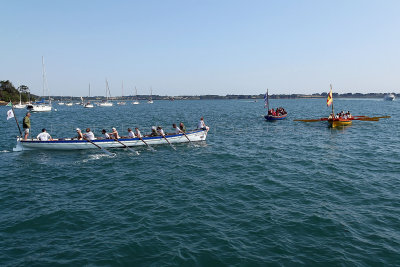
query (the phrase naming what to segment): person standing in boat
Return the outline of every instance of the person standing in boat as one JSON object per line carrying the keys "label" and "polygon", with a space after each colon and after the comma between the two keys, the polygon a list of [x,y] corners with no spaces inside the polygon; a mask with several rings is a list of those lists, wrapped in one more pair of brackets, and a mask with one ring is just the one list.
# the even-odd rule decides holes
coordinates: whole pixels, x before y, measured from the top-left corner
{"label": "person standing in boat", "polygon": [[186,127],[185,126],[181,121],[179,127],[182,132],[185,133],[186,133]]}
{"label": "person standing in boat", "polygon": [[135,135],[131,128],[126,129],[128,130],[128,137],[131,138],[135,138]]}
{"label": "person standing in boat", "polygon": [[91,140],[95,140],[95,137],[93,133],[90,129],[91,128],[86,128],[86,133],[84,134],[83,135],[85,139]]}
{"label": "person standing in boat", "polygon": [[30,119],[31,113],[29,112],[27,112],[25,117],[23,119],[23,124],[24,136],[24,140],[26,141],[29,135],[30,129],[31,128]]}
{"label": "person standing in boat", "polygon": [[83,139],[83,135],[80,129],[81,128],[77,128],[76,130],[77,134],[77,138],[78,140],[82,140]]}
{"label": "person standing in boat", "polygon": [[183,132],[182,131],[179,127],[178,128],[176,124],[174,124],[172,125],[175,130],[175,134],[179,134]]}
{"label": "person standing in boat", "polygon": [[41,133],[37,136],[37,139],[41,141],[47,141],[52,139],[49,133],[47,133],[45,128],[43,128]]}

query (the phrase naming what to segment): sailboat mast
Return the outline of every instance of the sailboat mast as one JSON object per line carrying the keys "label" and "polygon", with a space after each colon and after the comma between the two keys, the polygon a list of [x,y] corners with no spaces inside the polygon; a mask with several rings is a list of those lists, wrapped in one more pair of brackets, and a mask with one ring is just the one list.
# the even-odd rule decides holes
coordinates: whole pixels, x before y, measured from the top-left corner
{"label": "sailboat mast", "polygon": [[44,95],[45,87],[45,75],[44,62],[44,58],[42,55],[42,86],[43,94],[42,94],[44,98],[45,93]]}

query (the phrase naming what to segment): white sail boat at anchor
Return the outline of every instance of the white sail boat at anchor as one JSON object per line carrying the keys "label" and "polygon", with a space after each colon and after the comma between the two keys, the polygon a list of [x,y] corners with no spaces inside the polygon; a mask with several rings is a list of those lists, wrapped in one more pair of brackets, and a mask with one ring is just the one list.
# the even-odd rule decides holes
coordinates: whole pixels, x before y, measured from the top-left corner
{"label": "white sail boat at anchor", "polygon": [[[92,103],[91,104],[89,100],[84,104],[84,108],[93,108],[94,106]],[[90,98],[90,82],[89,85],[89,94],[88,98]]]}
{"label": "white sail boat at anchor", "polygon": [[146,102],[149,104],[153,104],[154,103],[152,99],[152,87],[150,87],[150,97],[148,101]]}
{"label": "white sail boat at anchor", "polygon": [[[44,99],[42,99],[42,101],[27,105],[27,109],[32,112],[48,112],[52,110],[51,101],[50,95],[49,97],[49,101],[47,105]],[[47,90],[47,95],[48,93],[47,81],[44,64],[44,58],[42,55],[42,63],[43,81],[43,98],[45,94],[45,86]]]}
{"label": "white sail boat at anchor", "polygon": [[121,98],[122,100],[116,104],[121,105],[126,105],[126,103],[127,102],[123,101],[124,95],[124,91],[123,80],[122,83],[122,94]]}
{"label": "white sail boat at anchor", "polygon": [[111,98],[111,96],[110,91],[107,79],[106,80],[106,101],[103,102],[98,104],[100,106],[104,107],[108,107],[113,106],[113,103],[111,102],[109,102],[109,94]]}
{"label": "white sail boat at anchor", "polygon": [[135,85],[135,99],[132,103],[133,105],[137,105],[141,103],[138,101],[137,93],[137,89]]}
{"label": "white sail boat at anchor", "polygon": [[20,100],[19,104],[14,105],[14,108],[19,109],[23,109],[27,107],[27,106],[26,104],[22,104],[21,97],[22,99],[21,94],[21,89],[19,89],[20,99]]}

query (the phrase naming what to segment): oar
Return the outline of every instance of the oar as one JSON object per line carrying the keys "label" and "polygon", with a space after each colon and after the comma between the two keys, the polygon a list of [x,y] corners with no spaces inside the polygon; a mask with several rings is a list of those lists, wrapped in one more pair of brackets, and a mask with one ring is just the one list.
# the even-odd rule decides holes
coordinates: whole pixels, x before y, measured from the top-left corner
{"label": "oar", "polygon": [[162,135],[162,136],[173,149],[176,150],[176,149],[169,141],[165,136],[166,135]]}
{"label": "oar", "polygon": [[102,147],[101,147],[93,142],[89,139],[88,139],[85,137],[83,137],[83,139],[95,146],[100,149],[105,153],[110,156],[114,156],[115,154],[110,152],[104,148]]}
{"label": "oar", "polygon": [[116,138],[113,139],[122,145],[131,152],[134,153],[136,153],[138,155],[140,154],[136,151],[127,146]]}
{"label": "oar", "polygon": [[189,143],[193,143],[192,142],[188,137],[186,133],[182,131],[183,135],[188,139]]}
{"label": "oar", "polygon": [[156,150],[154,149],[148,144],[146,144],[148,143],[144,141],[142,137],[138,137],[150,150],[154,152]]}

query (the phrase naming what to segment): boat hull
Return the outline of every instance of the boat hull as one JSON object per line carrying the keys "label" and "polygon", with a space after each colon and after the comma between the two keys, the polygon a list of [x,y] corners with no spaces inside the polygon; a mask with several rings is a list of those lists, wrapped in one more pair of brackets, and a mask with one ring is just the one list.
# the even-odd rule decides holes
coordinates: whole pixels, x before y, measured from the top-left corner
{"label": "boat hull", "polygon": [[264,116],[267,121],[283,120],[284,119],[287,117],[287,114],[285,114],[280,116],[266,115]]}
{"label": "boat hull", "polygon": [[30,112],[50,112],[52,110],[52,106],[48,105],[42,105],[30,104],[32,105],[28,105],[27,108]]}
{"label": "boat hull", "polygon": [[[144,142],[138,138],[122,138],[118,139],[121,143],[117,141],[113,139],[100,139],[92,140],[93,143],[103,148],[124,148],[123,144],[129,147],[140,146],[145,146],[145,142],[149,145],[155,145],[168,144],[167,140],[171,143],[185,143],[189,142],[188,137],[191,142],[205,141],[207,136],[208,130],[196,130],[191,132],[186,133],[186,136],[182,134],[178,134],[166,135],[166,139],[161,136],[147,137],[143,137]],[[20,138],[17,139],[17,146],[13,151],[34,150],[71,150],[94,149],[99,149],[95,145],[85,140],[71,140],[71,139],[47,141],[31,140],[23,140]]]}
{"label": "boat hull", "polygon": [[328,119],[329,126],[333,128],[337,127],[341,127],[348,126],[352,124],[352,120],[346,119],[347,120],[343,119]]}

